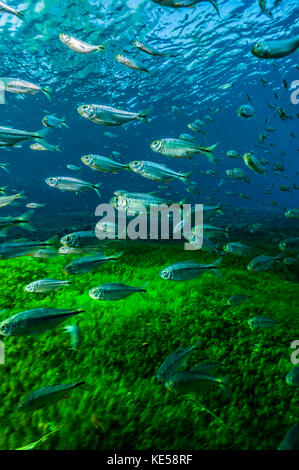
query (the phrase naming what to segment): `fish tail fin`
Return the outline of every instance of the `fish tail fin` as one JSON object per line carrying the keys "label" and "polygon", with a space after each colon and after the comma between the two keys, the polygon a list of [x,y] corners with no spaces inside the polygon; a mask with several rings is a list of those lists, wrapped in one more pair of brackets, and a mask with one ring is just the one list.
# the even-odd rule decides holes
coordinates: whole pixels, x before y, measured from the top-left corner
{"label": "fish tail fin", "polygon": [[53,90],[51,88],[45,87],[43,89],[42,87],[42,92],[45,94],[49,101],[51,101],[51,95]]}
{"label": "fish tail fin", "polygon": [[222,262],[223,261],[223,257],[221,254],[218,259],[213,263],[209,266],[214,267],[215,267],[215,268],[219,266]]}
{"label": "fish tail fin", "polygon": [[100,52],[104,50],[105,49],[105,45],[101,44],[103,45],[99,45],[97,49],[98,52]]}
{"label": "fish tail fin", "polygon": [[6,193],[6,191],[8,187],[9,186],[4,186],[0,188],[0,191],[4,193]]}
{"label": "fish tail fin", "polygon": [[91,386],[84,381],[80,381],[82,382],[75,383],[72,388],[76,388],[80,387],[85,390],[88,391],[92,390],[91,389]]}
{"label": "fish tail fin", "polygon": [[153,108],[154,107],[150,107],[145,110],[139,113],[139,119],[142,121],[147,123],[148,125],[148,121],[147,116],[152,112]]}
{"label": "fish tail fin", "polygon": [[187,203],[190,197],[190,195],[188,195],[180,201],[179,202],[179,206],[182,206]]}
{"label": "fish tail fin", "polygon": [[189,348],[192,350],[196,349],[202,342],[202,341],[203,340],[199,339]]}
{"label": "fish tail fin", "polygon": [[228,241],[229,237],[230,224],[227,224],[229,225],[225,228],[224,232],[226,236],[226,237]]}
{"label": "fish tail fin", "polygon": [[26,9],[22,10],[17,11],[16,16],[21,19],[23,20],[25,16],[25,13]]}
{"label": "fish tail fin", "polygon": [[102,183],[96,183],[98,184],[94,185],[94,188],[96,192],[99,197],[100,198],[101,198],[101,194],[99,190],[102,186]]}
{"label": "fish tail fin", "polygon": [[55,245],[57,242],[58,244],[59,238],[57,234],[56,234],[53,236],[44,243],[47,245]]}
{"label": "fish tail fin", "polygon": [[182,177],[182,181],[185,183],[183,184],[187,184],[189,183],[189,179],[192,174],[193,174],[193,170],[192,170],[188,172],[183,174]]}
{"label": "fish tail fin", "polygon": [[20,216],[18,219],[21,223],[22,221],[22,227],[26,229],[26,230],[33,231],[35,230],[35,228],[31,226],[28,222],[32,215],[33,215],[34,211],[32,210],[30,211],[28,211]]}
{"label": "fish tail fin", "polygon": [[0,237],[6,237],[9,229],[11,227],[9,227],[2,229],[0,232]]}
{"label": "fish tail fin", "polygon": [[117,259],[121,257],[124,253],[125,252],[121,251],[117,253],[115,253],[112,257],[112,259]]}
{"label": "fish tail fin", "polygon": [[146,289],[145,289],[148,285],[150,281],[146,281],[142,286],[140,286],[139,290],[140,288],[142,292],[146,292]]}
{"label": "fish tail fin", "polygon": [[222,203],[218,203],[216,207],[217,207],[216,210],[217,213],[220,214],[224,214],[224,212],[222,210]]}
{"label": "fish tail fin", "polygon": [[62,124],[64,127],[69,128],[69,126],[66,121],[66,117],[64,115],[62,119]]}
{"label": "fish tail fin", "polygon": [[229,376],[223,376],[225,377],[220,377],[215,380],[220,384],[221,389],[222,389],[226,396],[230,401],[231,397],[231,394],[227,387],[227,385],[229,381]]}
{"label": "fish tail fin", "polygon": [[56,151],[61,152],[61,150],[59,146],[60,145],[58,145],[54,147]]}
{"label": "fish tail fin", "polygon": [[4,165],[6,166],[1,166],[1,167],[5,172],[10,173],[10,172],[7,167],[8,164]]}
{"label": "fish tail fin", "polygon": [[47,135],[49,131],[49,129],[48,128],[44,128],[36,132],[35,133],[36,139],[33,139],[37,142],[40,142],[40,138],[42,140],[44,140]]}
{"label": "fish tail fin", "polygon": [[206,147],[200,148],[201,153],[204,154],[212,163],[214,160],[213,151],[218,145],[218,143],[215,144],[209,147]]}
{"label": "fish tail fin", "polygon": [[221,279],[223,279],[223,277],[221,273],[220,273],[218,269],[214,268],[216,269],[213,269],[212,271],[215,275]]}
{"label": "fish tail fin", "polygon": [[220,17],[220,13],[219,8],[217,2],[217,0],[209,0],[209,2],[215,9],[219,17]]}

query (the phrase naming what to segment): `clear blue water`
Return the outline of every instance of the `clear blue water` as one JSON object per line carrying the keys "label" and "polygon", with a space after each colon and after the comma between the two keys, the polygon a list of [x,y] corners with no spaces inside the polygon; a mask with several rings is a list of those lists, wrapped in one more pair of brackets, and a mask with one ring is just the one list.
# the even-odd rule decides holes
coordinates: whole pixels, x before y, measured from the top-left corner
{"label": "clear blue water", "polygon": [[[19,78],[54,89],[51,103],[42,93],[31,96],[6,93],[6,103],[0,107],[2,125],[20,129],[35,130],[42,128],[41,119],[46,113],[66,117],[69,127],[50,131],[47,142],[60,146],[61,152],[39,152],[28,149],[31,142],[23,144],[21,149],[1,150],[1,161],[10,163],[10,175],[1,173],[1,182],[18,191],[24,190],[28,199],[47,204],[47,209],[79,210],[88,208],[92,213],[99,201],[95,193],[87,192],[78,196],[49,188],[44,181],[47,176],[74,176],[90,181],[103,183],[103,199],[107,203],[116,188],[140,191],[154,191],[159,183],[147,180],[133,173],[105,174],[94,172],[80,163],[80,157],[88,152],[110,157],[114,149],[122,154],[121,161],[148,160],[163,163],[177,170],[195,170],[192,179],[201,187],[201,194],[189,197],[192,202],[206,202],[210,196],[213,201],[231,204],[232,208],[249,206],[270,208],[270,201],[276,201],[280,207],[295,207],[298,202],[298,192],[285,193],[279,190],[279,185],[298,183],[298,140],[290,132],[297,132],[299,105],[295,106],[290,103],[290,91],[284,88],[283,79],[289,84],[299,78],[298,52],[281,59],[264,60],[254,57],[249,51],[259,38],[273,39],[295,36],[298,32],[298,1],[279,2],[275,8],[272,1],[267,2],[273,13],[273,20],[261,12],[257,1],[219,0],[220,19],[210,3],[204,2],[191,9],[174,9],[162,7],[148,0],[112,1],[69,1],[10,1],[11,6],[27,9],[24,22],[9,14],[1,14],[1,27],[3,42],[1,50],[1,69],[4,76]],[[178,137],[183,131],[193,135],[186,125],[196,119],[203,120],[208,113],[214,120],[205,127],[208,133],[207,139],[198,134],[199,142],[205,146],[220,142],[215,152],[218,162],[212,165],[201,154],[191,161],[167,158],[154,153],[149,146],[153,140],[169,137]],[[83,103],[103,104],[127,110],[139,111],[153,106],[149,125],[132,123],[125,127],[105,128],[82,118],[76,108]],[[238,150],[242,154],[252,150],[258,158],[266,158],[269,162],[266,176],[258,175],[246,168],[242,160],[233,160],[224,155],[230,149]],[[58,35],[62,31],[86,41],[107,46],[104,53],[77,54],[60,42]],[[151,69],[152,75],[132,70],[117,62],[114,56],[124,49]],[[136,49],[132,43],[136,38],[162,50],[178,53],[176,57],[152,57]],[[250,185],[226,177],[225,169],[241,167],[250,178]],[[256,111],[255,117],[248,119],[239,118],[236,111],[240,105],[248,103],[247,92]],[[283,121],[267,106],[268,101],[282,108],[295,119]],[[181,182],[172,182],[171,191],[175,200],[185,195],[185,189]],[[256,139],[265,128],[265,117],[276,132],[267,133],[267,139],[259,146]],[[252,196],[251,200],[227,196],[227,190]],[[273,169],[274,163],[283,163],[286,171],[275,176]],[[65,168],[68,163],[81,164],[82,172],[73,172]],[[201,170],[216,170],[215,176],[202,176]],[[107,129],[118,136],[114,139],[103,136]],[[233,88],[222,90],[217,87],[232,82]],[[271,188],[272,195],[262,194],[266,188]],[[183,114],[174,112],[171,106],[177,106]],[[226,182],[221,186],[217,185],[224,176]],[[213,116],[213,111],[219,107],[221,112]],[[267,80],[268,84],[264,87],[260,78]]]}

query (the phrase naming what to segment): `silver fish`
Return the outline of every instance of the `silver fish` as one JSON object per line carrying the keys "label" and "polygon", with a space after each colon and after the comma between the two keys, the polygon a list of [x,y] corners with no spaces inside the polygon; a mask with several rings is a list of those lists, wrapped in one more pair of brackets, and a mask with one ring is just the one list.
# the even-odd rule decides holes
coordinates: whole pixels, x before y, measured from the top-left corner
{"label": "silver fish", "polygon": [[102,183],[94,184],[90,183],[82,180],[69,177],[48,177],[45,181],[49,186],[58,189],[62,191],[69,191],[78,193],[88,189],[94,189],[99,197],[101,197],[99,190],[102,186]]}
{"label": "silver fish", "polygon": [[5,320],[0,323],[0,334],[7,336],[23,336],[43,332],[49,329],[57,327],[61,323],[70,317],[84,312],[83,310],[61,309],[52,309],[38,308],[36,309],[30,310],[19,313]]}
{"label": "silver fish", "polygon": [[101,105],[91,104],[83,105],[78,107],[78,111],[81,116],[92,121],[97,124],[107,126],[119,126],[128,123],[132,121],[147,121],[147,115],[151,112],[152,108],[150,108],[142,112],[137,113],[125,111],[119,109]]}
{"label": "silver fish", "polygon": [[82,53],[87,54],[91,52],[104,50],[104,45],[95,45],[84,42],[80,40],[65,33],[59,33],[59,38],[61,41],[63,43],[69,48],[78,53]]}
{"label": "silver fish", "polygon": [[98,155],[93,154],[89,154],[81,157],[81,161],[86,165],[95,170],[106,172],[116,173],[121,170],[124,169],[129,169],[129,165],[127,164],[122,164],[118,162],[112,160],[106,157]]}
{"label": "silver fish", "polygon": [[25,286],[25,291],[30,292],[36,293],[40,293],[54,291],[64,286],[68,286],[72,283],[69,281],[65,281],[53,279],[42,279],[35,281]]}

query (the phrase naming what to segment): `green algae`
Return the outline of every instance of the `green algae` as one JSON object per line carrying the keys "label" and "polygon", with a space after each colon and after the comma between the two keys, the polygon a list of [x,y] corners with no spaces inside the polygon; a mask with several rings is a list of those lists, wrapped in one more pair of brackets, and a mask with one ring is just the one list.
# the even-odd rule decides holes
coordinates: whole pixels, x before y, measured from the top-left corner
{"label": "green algae", "polygon": [[[205,272],[201,278],[185,282],[165,281],[158,276],[159,269],[174,262],[189,259],[211,263],[217,256],[200,252],[186,252],[156,247],[143,252],[130,250],[115,264],[107,264],[96,272],[82,275],[67,275],[62,268],[75,257],[64,256],[46,260],[26,257],[0,262],[0,300],[1,320],[21,311],[39,307],[66,308],[82,308],[86,312],[62,325],[74,323],[79,326],[82,339],[78,351],[69,351],[70,339],[61,328],[38,335],[19,338],[5,338],[5,364],[0,366],[1,420],[0,449],[15,449],[37,440],[57,426],[60,431],[38,446],[43,449],[276,449],[287,431],[299,418],[296,389],[285,384],[285,376],[293,366],[290,361],[292,341],[299,339],[299,286],[295,277],[288,280],[284,271],[277,269],[264,273],[250,273],[245,270],[250,258],[225,257],[221,269],[223,280]],[[217,388],[207,395],[197,394],[182,396],[169,392],[155,377],[156,371],[166,357],[180,347],[185,347],[201,337],[203,343],[189,358],[188,367],[205,360],[222,362],[221,375],[230,375],[231,402]],[[68,399],[29,415],[15,409],[19,400],[36,389],[56,383],[66,383],[75,380],[84,380],[92,387],[90,392],[75,391]],[[138,286],[148,281],[147,294],[131,296],[124,300],[112,302],[95,301],[89,297],[88,290],[102,283],[119,282]],[[24,286],[38,278],[71,279],[72,284],[53,293],[37,294],[25,292]],[[246,320],[255,314],[281,320],[281,326],[272,330],[250,330]],[[253,296],[240,305],[229,306],[225,303],[229,297],[240,293]]]}

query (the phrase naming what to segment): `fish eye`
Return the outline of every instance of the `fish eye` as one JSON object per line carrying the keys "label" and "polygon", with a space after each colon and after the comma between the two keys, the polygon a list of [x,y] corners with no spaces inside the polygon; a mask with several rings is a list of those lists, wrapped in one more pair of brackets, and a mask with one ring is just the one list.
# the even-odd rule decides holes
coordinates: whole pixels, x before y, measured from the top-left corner
{"label": "fish eye", "polygon": [[256,45],[256,48],[260,48],[261,46],[260,42],[259,44],[258,42]]}
{"label": "fish eye", "polygon": [[4,323],[1,327],[1,331],[4,333],[6,333],[8,329],[7,325],[5,324]]}

